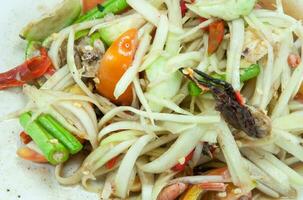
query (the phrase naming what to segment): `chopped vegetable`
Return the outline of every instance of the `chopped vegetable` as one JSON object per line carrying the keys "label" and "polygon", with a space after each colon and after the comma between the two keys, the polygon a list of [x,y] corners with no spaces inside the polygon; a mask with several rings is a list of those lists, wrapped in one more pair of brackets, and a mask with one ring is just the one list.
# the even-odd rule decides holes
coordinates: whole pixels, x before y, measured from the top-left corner
{"label": "chopped vegetable", "polygon": [[180,4],[182,17],[184,17],[187,11],[186,3],[185,0],[180,0]]}
{"label": "chopped vegetable", "polygon": [[27,144],[32,141],[32,139],[28,134],[23,131],[20,133],[20,138],[24,144]]}
{"label": "chopped vegetable", "polygon": [[85,13],[90,10],[94,8],[99,4],[103,3],[105,0],[82,0],[83,4],[83,12]]}
{"label": "chopped vegetable", "polygon": [[125,10],[128,6],[126,0],[108,0],[101,4],[100,4],[95,8],[91,10],[85,14],[81,16],[77,19],[76,23],[78,23],[86,21],[98,19],[103,17],[110,13],[116,14],[121,12]]}
{"label": "chopped vegetable", "polygon": [[36,121],[31,122],[31,116],[29,113],[25,113],[21,115],[19,119],[21,124],[25,130],[31,137],[36,144],[37,144],[39,148],[43,153],[46,158],[51,164],[56,165],[64,162],[68,159],[69,155],[68,150],[56,139],[52,136]]}
{"label": "chopped vegetable", "polygon": [[75,136],[74,136],[68,131],[55,119],[50,115],[46,114],[44,115],[40,115],[38,118],[39,123],[54,137],[60,141],[69,151],[71,154],[75,154],[79,152],[82,148],[83,147],[81,143],[77,140]]}
{"label": "chopped vegetable", "polygon": [[24,85],[24,84],[32,81],[42,76],[46,73],[48,72],[48,70],[52,68],[52,64],[51,61],[47,55],[46,49],[42,48],[40,50],[41,55],[30,59],[15,68],[3,73],[0,73],[0,90],[5,89],[12,87],[16,87]]}
{"label": "chopped vegetable", "polygon": [[219,46],[222,42],[224,37],[224,21],[220,20],[219,21],[213,22],[213,23],[209,25],[209,31],[208,48],[208,54],[212,54],[217,50]]}
{"label": "chopped vegetable", "polygon": [[120,22],[114,24],[110,24],[99,30],[100,35],[102,40],[109,46],[120,36],[127,31],[131,29],[138,29],[146,22],[142,16],[140,15],[131,15],[131,17],[125,17],[125,20],[121,20]]}
{"label": "chopped vegetable", "polygon": [[48,161],[44,156],[31,149],[27,147],[22,147],[17,150],[17,155],[23,159],[31,161],[38,163],[47,163]]}
{"label": "chopped vegetable", "polygon": [[119,156],[113,158],[105,164],[105,167],[108,169],[112,169],[117,163],[119,159]]}
{"label": "chopped vegetable", "polygon": [[225,0],[221,1],[205,0],[197,0],[192,4],[187,4],[187,6],[190,10],[194,12],[200,16],[205,18],[216,17],[220,18],[226,21],[229,21],[234,20],[242,16],[245,16],[249,14],[253,9],[256,3],[256,0]]}
{"label": "chopped vegetable", "polygon": [[73,23],[80,14],[82,9],[82,7],[81,0],[64,0],[60,7],[57,8],[54,12],[47,15],[38,21],[30,23],[24,28],[20,34],[20,37],[30,41],[42,41],[52,34],[57,32],[64,28]]}
{"label": "chopped vegetable", "polygon": [[243,82],[247,81],[256,77],[260,74],[260,70],[261,70],[259,65],[257,64],[252,64],[251,66],[245,69],[240,71],[240,81]]}
{"label": "chopped vegetable", "polygon": [[183,162],[181,164],[180,161],[173,167],[172,168],[173,171],[182,171],[186,168],[185,167],[192,158],[193,156],[194,150],[185,157]]}
{"label": "chopped vegetable", "polygon": [[87,29],[80,31],[76,32],[75,36],[75,40],[77,40],[84,37],[88,35],[90,30],[88,29]]}
{"label": "chopped vegetable", "polygon": [[[147,94],[159,98],[166,99],[170,99],[177,94],[181,84],[182,77],[179,72],[174,73],[170,73],[166,72],[167,60],[165,57],[160,57],[152,63],[146,70],[146,74],[148,79],[151,83],[155,83],[156,86],[147,88]],[[159,105],[158,104],[151,101],[149,103],[152,111],[159,112],[163,109],[163,106]]]}
{"label": "chopped vegetable", "polygon": [[101,61],[98,73],[98,78],[99,80],[96,86],[99,93],[103,96],[109,99],[117,104],[124,105],[130,105],[132,101],[133,96],[131,87],[128,87],[126,91],[117,99],[114,97],[114,93],[115,87],[117,83],[120,79],[124,73],[131,65],[138,45],[138,31],[135,29],[130,29],[119,37],[110,47],[104,55]]}

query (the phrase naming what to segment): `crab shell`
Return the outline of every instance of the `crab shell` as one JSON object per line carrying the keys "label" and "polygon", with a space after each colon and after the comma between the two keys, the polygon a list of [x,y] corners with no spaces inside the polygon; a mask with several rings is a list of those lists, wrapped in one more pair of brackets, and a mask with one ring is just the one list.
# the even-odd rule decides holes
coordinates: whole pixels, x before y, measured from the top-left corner
{"label": "crab shell", "polygon": [[270,118],[261,110],[252,106],[247,106],[253,116],[255,120],[256,125],[258,133],[258,135],[262,138],[263,138],[270,135],[272,130],[272,123]]}

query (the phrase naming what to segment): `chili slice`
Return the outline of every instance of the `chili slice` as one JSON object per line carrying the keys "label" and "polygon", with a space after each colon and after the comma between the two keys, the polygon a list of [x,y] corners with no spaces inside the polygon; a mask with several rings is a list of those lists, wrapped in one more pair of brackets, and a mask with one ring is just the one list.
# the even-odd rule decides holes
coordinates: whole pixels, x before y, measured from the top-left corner
{"label": "chili slice", "polygon": [[222,42],[224,37],[224,21],[220,20],[221,21],[217,21],[209,25],[209,32],[208,49],[208,54],[213,54],[218,48]]}
{"label": "chili slice", "polygon": [[0,90],[6,89],[8,88],[21,86],[26,83],[30,82],[42,76],[46,73],[53,73],[52,68],[52,63],[49,57],[48,57],[46,49],[42,48],[40,50],[40,56],[37,56],[30,59],[15,68],[3,73],[0,73]]}
{"label": "chili slice", "polygon": [[173,171],[182,171],[186,168],[185,167],[192,158],[194,153],[194,149],[192,152],[185,157],[185,160],[183,164],[179,163],[177,164],[173,167],[172,168]]}

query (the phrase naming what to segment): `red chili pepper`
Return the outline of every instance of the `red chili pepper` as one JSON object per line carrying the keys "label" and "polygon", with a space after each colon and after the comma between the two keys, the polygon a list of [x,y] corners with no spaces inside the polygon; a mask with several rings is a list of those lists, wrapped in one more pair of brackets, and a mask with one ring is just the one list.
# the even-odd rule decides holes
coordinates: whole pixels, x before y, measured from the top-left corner
{"label": "red chili pepper", "polygon": [[[182,17],[184,17],[188,9],[186,5],[187,2],[184,0],[180,0],[180,5],[181,9]],[[196,1],[194,0],[189,1],[192,3],[193,3]]]}
{"label": "red chili pepper", "polygon": [[180,0],[180,5],[181,9],[182,17],[184,17],[187,11],[187,8],[185,0]]}
{"label": "red chili pepper", "polygon": [[242,105],[246,104],[245,103],[245,101],[243,97],[239,91],[236,91],[236,98],[239,104],[240,103]]}
{"label": "red chili pepper", "polygon": [[20,133],[20,138],[24,144],[27,144],[31,142],[32,140],[32,139],[28,134],[23,131]]}
{"label": "red chili pepper", "polygon": [[217,21],[209,25],[209,32],[208,49],[208,54],[212,54],[217,50],[219,46],[222,42],[224,37],[224,21],[220,20],[221,21]]}
{"label": "red chili pepper", "polygon": [[[201,23],[207,21],[208,19],[203,17],[199,17],[199,19],[198,19]],[[209,26],[202,28],[202,30],[207,31],[209,31]]]}
{"label": "red chili pepper", "polygon": [[186,168],[185,167],[192,158],[194,153],[194,150],[189,153],[191,154],[188,154],[185,158],[185,160],[183,164],[179,163],[177,164],[173,167],[172,168],[173,171],[182,171]]}
{"label": "red chili pepper", "polygon": [[15,68],[3,73],[0,73],[0,90],[8,88],[13,87],[21,86],[26,83],[34,80],[42,76],[46,73],[52,68],[52,63],[49,57],[48,57],[46,49],[42,48],[41,47],[40,52],[41,55],[30,59]]}
{"label": "red chili pepper", "polygon": [[105,166],[107,169],[112,169],[116,164],[119,158],[119,156],[117,156],[113,158],[106,163]]}

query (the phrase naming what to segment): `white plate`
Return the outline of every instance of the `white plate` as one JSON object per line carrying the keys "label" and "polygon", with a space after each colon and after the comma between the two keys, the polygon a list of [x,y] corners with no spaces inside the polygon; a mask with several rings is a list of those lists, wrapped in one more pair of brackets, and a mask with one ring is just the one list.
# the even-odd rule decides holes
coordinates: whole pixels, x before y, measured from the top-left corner
{"label": "white plate", "polygon": [[[34,165],[33,163],[21,160],[16,155],[16,151],[18,143],[18,133],[22,130],[19,124],[16,120],[9,121],[0,123],[0,186],[0,199],[3,200],[80,200],[97,200],[98,198],[96,194],[89,193],[85,192],[80,186],[74,187],[64,187],[59,185],[54,178],[54,172],[53,168],[46,165]],[[24,50],[26,43],[18,37],[21,28],[33,19],[37,19],[41,14],[54,6],[60,0],[10,0],[2,3],[0,7],[0,73],[23,62],[24,58]],[[6,114],[19,109],[23,107],[25,103],[25,99],[18,88],[6,91],[0,91],[0,118]]]}
{"label": "white plate", "polygon": [[[19,159],[16,155],[17,146],[19,141],[18,136],[22,129],[16,119],[0,123],[0,187],[0,200],[90,200],[97,200],[98,198],[96,194],[85,192],[80,186],[72,187],[67,187],[61,186],[55,181],[53,167],[45,165],[39,165]],[[53,7],[57,3],[61,0],[11,0],[4,3],[0,6],[0,73],[8,69],[18,65],[24,61],[24,50],[26,43],[18,37],[18,35],[23,26],[32,20],[37,19],[40,15]],[[7,114],[22,108],[25,104],[25,98],[21,93],[20,89],[11,89],[6,91],[0,91],[0,118]]]}

